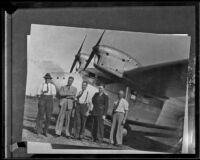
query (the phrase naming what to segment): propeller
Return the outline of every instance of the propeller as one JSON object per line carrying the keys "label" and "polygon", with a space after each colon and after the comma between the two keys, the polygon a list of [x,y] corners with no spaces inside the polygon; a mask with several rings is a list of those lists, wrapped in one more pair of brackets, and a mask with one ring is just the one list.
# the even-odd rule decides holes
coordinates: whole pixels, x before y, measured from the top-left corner
{"label": "propeller", "polygon": [[86,64],[84,68],[84,71],[86,69],[93,58],[96,52],[97,47],[101,41],[103,36],[105,32],[105,29],[102,34],[101,35],[101,36],[95,46],[94,46],[89,58],[88,59]]}
{"label": "propeller", "polygon": [[76,53],[75,58],[73,62],[72,66],[70,70],[70,74],[72,72],[77,62],[80,62],[80,59],[82,47],[87,36],[88,35],[86,35],[79,49],[77,55]]}

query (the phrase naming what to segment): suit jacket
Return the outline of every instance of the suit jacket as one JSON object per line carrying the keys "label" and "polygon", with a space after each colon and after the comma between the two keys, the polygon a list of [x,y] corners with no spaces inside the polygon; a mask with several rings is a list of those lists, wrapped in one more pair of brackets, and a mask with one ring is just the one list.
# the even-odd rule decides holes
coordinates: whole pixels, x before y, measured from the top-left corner
{"label": "suit jacket", "polygon": [[70,96],[75,98],[77,92],[77,88],[73,86],[72,87],[71,85],[69,90],[68,86],[62,86],[60,89],[59,94],[61,98],[60,101],[60,106],[65,108],[66,109],[72,109],[74,104],[74,102],[73,104],[74,100],[70,98],[67,98],[67,96]]}
{"label": "suit jacket", "polygon": [[103,95],[99,96],[99,93],[95,93],[92,99],[93,106],[92,115],[106,115],[107,113],[108,107],[108,103],[109,99],[107,95],[103,93]]}

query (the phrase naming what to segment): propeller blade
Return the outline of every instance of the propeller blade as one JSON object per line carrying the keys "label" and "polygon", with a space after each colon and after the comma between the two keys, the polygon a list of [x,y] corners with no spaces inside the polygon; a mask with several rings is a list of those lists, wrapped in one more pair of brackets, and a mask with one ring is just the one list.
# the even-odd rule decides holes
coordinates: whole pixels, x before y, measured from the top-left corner
{"label": "propeller blade", "polygon": [[105,29],[102,34],[101,35],[101,36],[95,46],[98,46],[101,41],[103,36],[105,32]]}
{"label": "propeller blade", "polygon": [[72,72],[75,66],[77,61],[79,62],[80,60],[80,56],[82,48],[83,45],[87,36],[87,34],[84,38],[84,39],[78,51],[78,52],[75,57],[74,61],[70,70],[70,74]]}
{"label": "propeller blade", "polygon": [[71,67],[70,72],[71,74],[76,64],[77,60],[76,58],[75,58]]}
{"label": "propeller blade", "polygon": [[91,53],[89,58],[88,59],[84,68],[84,71],[86,69],[93,58],[95,54],[95,52],[93,50],[92,53]]}
{"label": "propeller blade", "polygon": [[82,47],[84,43],[87,36],[87,34],[84,38],[84,39],[78,51],[77,56],[80,56],[80,53],[82,49]]}
{"label": "propeller blade", "polygon": [[105,32],[105,30],[104,30],[99,39],[95,46],[93,48],[92,53],[91,53],[89,58],[88,59],[86,64],[84,68],[84,71],[86,69],[93,58],[95,54],[95,53],[94,49],[95,51],[95,47],[97,47],[100,43]]}

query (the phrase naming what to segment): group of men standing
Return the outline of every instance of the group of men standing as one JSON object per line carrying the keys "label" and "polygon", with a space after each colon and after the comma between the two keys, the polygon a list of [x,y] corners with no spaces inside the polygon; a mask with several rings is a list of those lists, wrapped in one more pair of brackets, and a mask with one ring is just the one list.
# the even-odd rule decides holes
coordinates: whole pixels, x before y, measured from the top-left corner
{"label": "group of men standing", "polygon": [[[59,114],[56,123],[55,130],[55,134],[57,137],[61,135],[63,129],[64,119],[65,121],[65,134],[67,138],[73,138],[82,140],[85,135],[85,129],[87,118],[91,114],[93,122],[92,125],[92,131],[91,129],[93,139],[95,142],[102,143],[104,135],[104,121],[106,118],[107,113],[109,104],[109,99],[108,95],[104,91],[104,85],[102,84],[99,85],[99,91],[92,96],[88,88],[88,82],[83,80],[81,91],[77,92],[77,88],[72,85],[74,81],[74,77],[69,76],[67,85],[63,86],[57,91],[60,99],[59,104]],[[53,112],[53,100],[56,96],[56,87],[52,84],[51,79],[52,79],[51,75],[48,73],[44,76],[45,82],[40,85],[38,92],[39,101],[38,106],[38,114],[36,122],[36,128],[38,134],[43,134],[48,137],[48,130],[52,112]],[[118,93],[118,100],[114,104],[112,115],[112,123],[110,135],[110,144],[122,145],[123,131],[123,127],[125,123],[127,117],[128,109],[128,102],[124,98],[124,93],[121,89]],[[70,122],[73,116],[73,128],[74,129],[70,130]],[[44,114],[46,118],[45,121],[45,126],[43,130],[43,124]]]}

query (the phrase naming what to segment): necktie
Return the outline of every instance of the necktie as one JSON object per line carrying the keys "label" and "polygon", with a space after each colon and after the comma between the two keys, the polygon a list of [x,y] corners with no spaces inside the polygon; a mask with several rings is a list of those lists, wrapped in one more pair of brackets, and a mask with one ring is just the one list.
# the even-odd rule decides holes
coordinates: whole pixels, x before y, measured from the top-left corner
{"label": "necktie", "polygon": [[49,91],[49,87],[47,82],[47,94]]}
{"label": "necktie", "polygon": [[44,93],[48,93],[49,90],[48,83],[46,83],[47,87],[47,89],[48,90],[44,91]]}
{"label": "necktie", "polygon": [[84,91],[82,89],[81,93],[77,96],[78,101],[79,99],[83,94]]}

